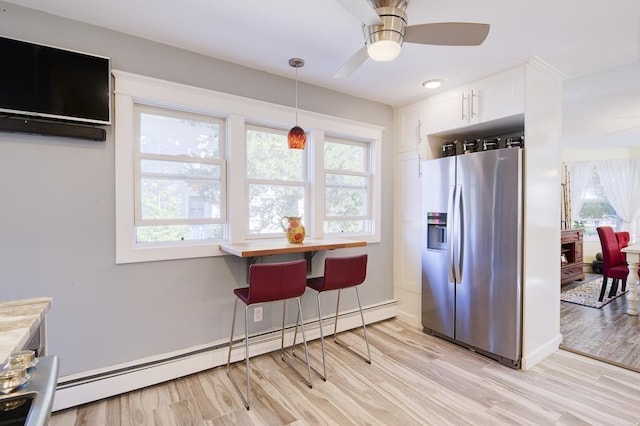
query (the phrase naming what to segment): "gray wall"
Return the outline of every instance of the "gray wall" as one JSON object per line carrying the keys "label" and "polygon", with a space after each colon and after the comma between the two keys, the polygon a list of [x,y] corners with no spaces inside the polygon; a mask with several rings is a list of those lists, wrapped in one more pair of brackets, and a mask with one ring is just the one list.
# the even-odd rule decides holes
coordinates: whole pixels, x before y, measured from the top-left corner
{"label": "gray wall", "polygon": [[[0,195],[2,199],[0,230],[1,245],[0,268],[1,273],[0,300],[11,300],[44,296],[53,297],[53,306],[48,317],[49,351],[61,357],[61,377],[212,342],[228,336],[233,299],[232,289],[245,283],[245,263],[236,257],[222,257],[115,265],[114,167],[114,131],[109,127],[106,142],[77,141],[63,138],[7,133],[0,133]],[[0,2],[0,35],[112,57],[113,68],[290,106],[294,103],[294,81],[164,45]],[[369,245],[365,250],[369,255],[368,279],[362,289],[362,303],[366,305],[392,299],[392,109],[388,106],[300,83],[300,108],[384,126],[382,168],[382,243]],[[277,314],[266,310],[264,326],[277,325]],[[313,313],[314,297],[307,293],[304,301],[308,317]],[[345,309],[354,307],[354,298],[346,298]],[[318,255],[313,264],[319,265],[322,259]]]}

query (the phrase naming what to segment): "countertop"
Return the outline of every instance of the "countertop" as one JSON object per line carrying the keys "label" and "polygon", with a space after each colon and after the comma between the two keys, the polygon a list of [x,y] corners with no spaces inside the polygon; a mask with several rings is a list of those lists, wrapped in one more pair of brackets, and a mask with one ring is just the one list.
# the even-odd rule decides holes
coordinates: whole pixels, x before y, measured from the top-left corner
{"label": "countertop", "polygon": [[284,239],[275,241],[273,240],[257,240],[248,242],[229,244],[220,244],[220,251],[240,257],[255,257],[280,254],[299,253],[309,252],[323,250],[330,250],[340,248],[360,247],[368,245],[365,241],[360,241],[336,238],[332,239],[316,239],[308,238],[299,244],[293,244],[289,243]]}
{"label": "countertop", "polygon": [[52,298],[35,298],[14,301],[0,302],[0,363],[4,364],[11,353],[21,349],[28,343],[30,339],[37,331],[52,303]]}

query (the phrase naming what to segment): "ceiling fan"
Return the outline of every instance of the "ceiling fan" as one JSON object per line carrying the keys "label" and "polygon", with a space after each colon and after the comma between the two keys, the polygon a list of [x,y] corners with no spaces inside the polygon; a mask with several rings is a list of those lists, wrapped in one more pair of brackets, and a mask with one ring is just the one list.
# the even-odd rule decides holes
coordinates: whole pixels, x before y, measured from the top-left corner
{"label": "ceiling fan", "polygon": [[490,28],[489,24],[454,22],[431,23],[407,26],[407,16],[405,12],[409,0],[337,0],[341,5],[361,20],[363,24],[363,33],[366,44],[347,60],[334,75],[334,78],[344,78],[350,75],[369,58],[378,61],[389,61],[395,59],[400,53],[403,42],[435,45],[458,46],[476,46],[482,44],[486,38]]}

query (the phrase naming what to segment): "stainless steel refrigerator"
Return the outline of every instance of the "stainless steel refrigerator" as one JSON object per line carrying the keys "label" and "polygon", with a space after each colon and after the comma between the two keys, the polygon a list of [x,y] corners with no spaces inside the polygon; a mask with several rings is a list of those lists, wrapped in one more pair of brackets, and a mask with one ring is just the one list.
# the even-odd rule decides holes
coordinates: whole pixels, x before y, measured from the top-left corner
{"label": "stainless steel refrigerator", "polygon": [[423,216],[422,221],[422,322],[425,332],[446,338],[515,368],[520,368],[522,337],[522,225],[523,221],[522,148],[505,148],[425,161],[422,165]]}

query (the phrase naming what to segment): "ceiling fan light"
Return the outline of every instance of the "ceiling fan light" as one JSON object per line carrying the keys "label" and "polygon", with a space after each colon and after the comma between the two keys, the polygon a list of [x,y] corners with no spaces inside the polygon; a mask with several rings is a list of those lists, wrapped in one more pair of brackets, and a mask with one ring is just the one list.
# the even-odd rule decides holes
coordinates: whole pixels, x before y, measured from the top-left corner
{"label": "ceiling fan light", "polygon": [[390,61],[394,59],[400,54],[401,50],[401,46],[398,42],[391,40],[380,40],[367,46],[367,51],[370,58],[376,61],[385,62]]}

